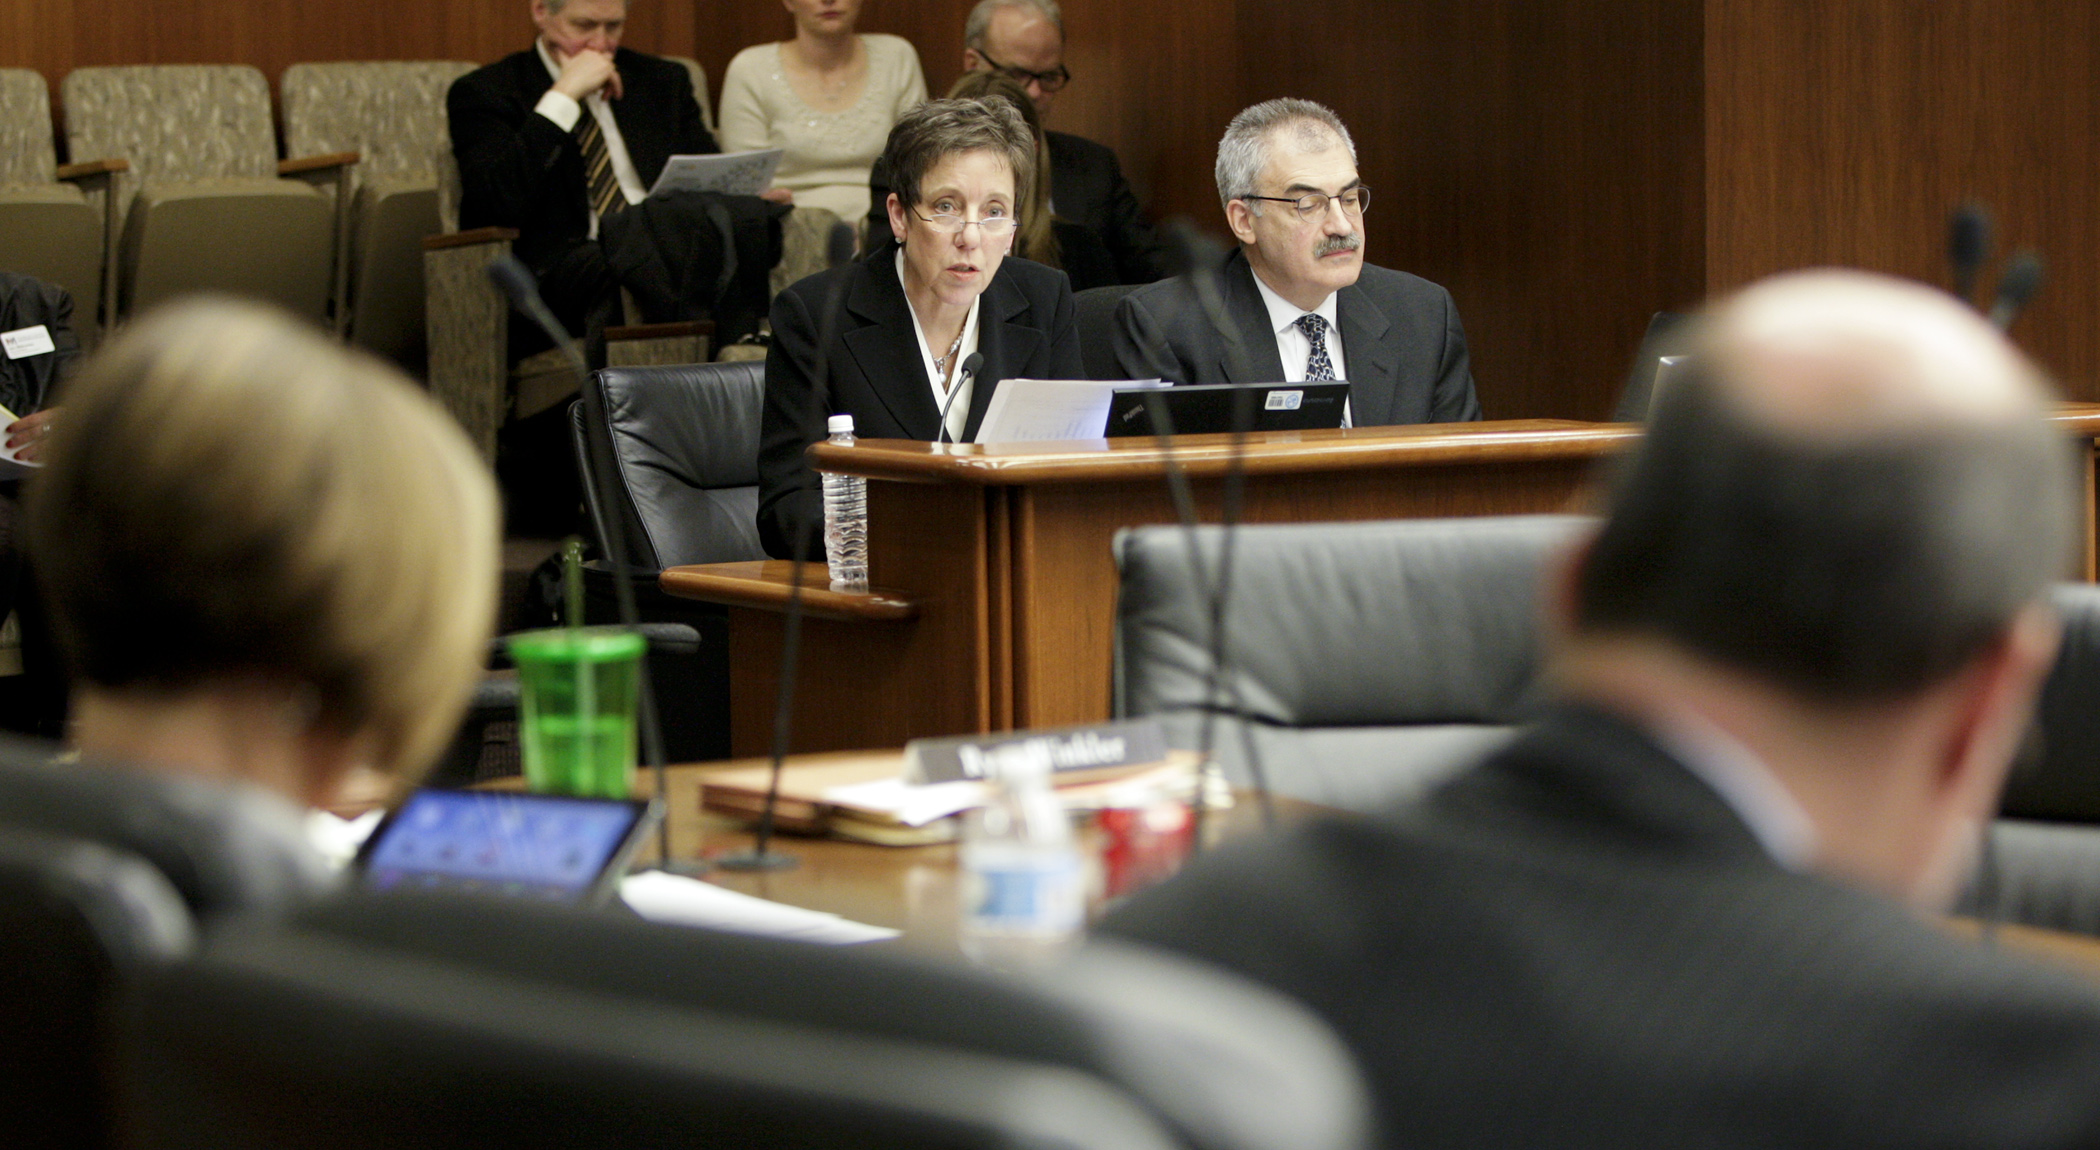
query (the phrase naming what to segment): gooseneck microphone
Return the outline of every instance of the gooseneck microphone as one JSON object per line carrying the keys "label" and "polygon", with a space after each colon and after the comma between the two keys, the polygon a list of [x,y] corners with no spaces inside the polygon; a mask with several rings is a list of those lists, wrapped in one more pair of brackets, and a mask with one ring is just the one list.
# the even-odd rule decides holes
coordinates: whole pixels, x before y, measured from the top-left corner
{"label": "gooseneck microphone", "polygon": [[1991,247],[1991,218],[1984,206],[1971,202],[1957,208],[1950,219],[1948,235],[1948,258],[1953,274],[1954,293],[1965,302],[1972,302],[1979,274],[1989,255]]}
{"label": "gooseneck microphone", "polygon": [[[1169,480],[1182,524],[1192,569],[1205,593],[1209,627],[1209,660],[1204,707],[1199,724],[1198,753],[1203,764],[1211,761],[1218,710],[1230,701],[1239,713],[1242,752],[1267,826],[1274,826],[1275,810],[1250,724],[1231,673],[1226,628],[1236,530],[1243,503],[1245,471],[1245,441],[1253,420],[1252,391],[1242,388],[1232,393],[1232,433],[1221,502],[1221,535],[1217,568],[1207,576],[1197,544],[1195,508],[1172,444],[1172,427],[1163,402],[1148,396],[1156,430],[1162,438]],[[1227,362],[1245,362],[1240,333],[1226,312],[1219,284],[1225,256],[1224,248],[1184,218],[1166,224],[1170,262],[1189,280],[1210,325],[1227,349]],[[1200,842],[1208,807],[1206,790],[1199,785],[1194,811],[1197,824],[1196,842]]]}
{"label": "gooseneck microphone", "polygon": [[[580,347],[543,301],[532,273],[515,257],[507,254],[489,263],[486,274],[518,310],[554,342],[576,379],[577,388],[593,423],[610,428],[601,396],[588,386],[589,369]],[[674,861],[670,849],[667,782],[662,737],[646,652],[637,669],[637,712],[643,756],[655,780],[660,858],[655,868],[672,873],[698,873],[707,869],[704,861]],[[641,628],[631,582],[622,516],[610,512],[604,518],[605,545],[614,577],[616,607],[621,627],[640,634]],[[601,506],[613,512],[617,495],[606,482],[605,468],[585,466]],[[587,450],[595,450],[595,442],[586,436]]]}
{"label": "gooseneck microphone", "polygon": [[[785,757],[791,745],[792,720],[804,609],[804,577],[809,555],[816,541],[811,537],[816,525],[805,516],[798,523],[792,540],[789,597],[784,618],[782,652],[775,706],[768,784],[752,849],[719,856],[714,863],[725,871],[760,872],[789,869],[799,865],[798,857],[771,849]],[[809,377],[811,386],[797,425],[810,430],[823,425],[830,392],[829,346],[843,299],[844,275],[837,275],[828,287],[817,327],[815,357]],[[853,255],[851,230],[843,223],[833,229],[826,256],[832,270],[851,261]]]}
{"label": "gooseneck microphone", "polygon": [[979,352],[973,351],[961,364],[940,411],[940,427],[935,443],[950,442],[948,419],[951,408],[956,398],[964,389],[966,384],[974,380],[982,366],[984,356]]}
{"label": "gooseneck microphone", "polygon": [[2009,331],[2013,323],[2038,292],[2044,280],[2044,264],[2037,253],[2026,251],[2015,256],[2009,263],[1998,284],[1995,299],[1988,313],[1989,321],[2002,332]]}

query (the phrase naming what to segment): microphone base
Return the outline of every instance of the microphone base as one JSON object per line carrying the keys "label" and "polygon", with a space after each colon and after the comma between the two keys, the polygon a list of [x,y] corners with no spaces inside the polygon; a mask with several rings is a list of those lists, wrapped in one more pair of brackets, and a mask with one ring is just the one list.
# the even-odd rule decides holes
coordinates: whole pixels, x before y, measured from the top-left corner
{"label": "microphone base", "polygon": [[738,851],[719,856],[712,860],[714,867],[730,872],[770,872],[788,870],[799,866],[799,859],[795,856],[768,849],[763,853],[751,850]]}

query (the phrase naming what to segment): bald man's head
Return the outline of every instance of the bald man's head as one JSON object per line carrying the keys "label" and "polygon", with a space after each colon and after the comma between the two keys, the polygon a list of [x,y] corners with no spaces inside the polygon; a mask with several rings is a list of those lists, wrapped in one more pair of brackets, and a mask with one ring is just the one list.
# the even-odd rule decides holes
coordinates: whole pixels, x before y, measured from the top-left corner
{"label": "bald man's head", "polygon": [[1659,400],[1648,435],[1617,478],[1607,521],[1577,581],[1576,624],[1584,632],[1650,634],[1808,697],[1849,703],[1899,696],[1936,683],[1966,664],[2068,568],[2073,503],[2069,445],[2044,422],[2048,391],[2033,368],[1975,313],[1942,294],[1911,283],[1858,273],[1813,272],[1765,280],[1717,306],[1695,330],[1690,363]]}

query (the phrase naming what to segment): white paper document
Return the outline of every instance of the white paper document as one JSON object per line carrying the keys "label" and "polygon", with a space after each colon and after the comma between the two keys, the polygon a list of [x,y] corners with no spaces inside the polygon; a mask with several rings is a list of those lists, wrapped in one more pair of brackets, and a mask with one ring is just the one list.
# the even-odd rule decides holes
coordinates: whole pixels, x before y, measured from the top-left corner
{"label": "white paper document", "polygon": [[974,441],[981,444],[1030,441],[1101,439],[1104,435],[1114,393],[1117,389],[1169,387],[1160,380],[1117,381],[1008,379],[998,384]]}
{"label": "white paper document", "polygon": [[825,944],[853,944],[897,937],[902,932],[852,921],[837,915],[804,909],[749,896],[692,878],[651,870],[628,876],[621,881],[621,898],[646,920],[674,925],[691,926]]}
{"label": "white paper document", "polygon": [[782,149],[762,149],[714,155],[675,155],[669,158],[649,194],[652,198],[676,191],[697,191],[736,195],[755,195],[770,186],[783,153]]}
{"label": "white paper document", "polygon": [[[4,441],[0,441],[0,480],[18,478],[29,474],[42,467],[42,463],[19,459],[17,449],[4,446]],[[0,430],[12,424],[19,418],[4,406],[0,406]]]}

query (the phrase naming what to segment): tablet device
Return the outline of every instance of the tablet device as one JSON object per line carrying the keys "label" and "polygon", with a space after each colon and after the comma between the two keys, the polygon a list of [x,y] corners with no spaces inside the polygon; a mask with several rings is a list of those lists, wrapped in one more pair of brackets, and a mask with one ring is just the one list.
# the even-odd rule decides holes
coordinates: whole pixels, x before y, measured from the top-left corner
{"label": "tablet device", "polygon": [[1195,385],[1115,390],[1104,435],[1108,437],[1156,435],[1147,396],[1156,396],[1166,407],[1174,435],[1233,431],[1235,397],[1242,392],[1251,393],[1250,431],[1296,430],[1340,427],[1349,393],[1347,381]]}
{"label": "tablet device", "polygon": [[506,792],[426,788],[417,790],[387,815],[361,848],[355,867],[362,886],[370,890],[425,889],[466,890],[580,904],[600,902],[612,893],[631,856],[655,821],[650,802]]}

